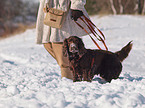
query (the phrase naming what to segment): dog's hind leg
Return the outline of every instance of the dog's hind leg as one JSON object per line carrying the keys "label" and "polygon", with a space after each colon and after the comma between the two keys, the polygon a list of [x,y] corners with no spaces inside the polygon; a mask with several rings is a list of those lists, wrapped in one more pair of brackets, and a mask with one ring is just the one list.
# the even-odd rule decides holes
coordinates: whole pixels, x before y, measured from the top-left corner
{"label": "dog's hind leg", "polygon": [[95,74],[96,69],[96,65],[94,63],[93,66],[90,70],[88,74],[88,81],[92,81],[93,78]]}
{"label": "dog's hind leg", "polygon": [[77,80],[77,76],[75,72],[73,72],[73,82],[76,82]]}
{"label": "dog's hind leg", "polygon": [[88,74],[88,73],[85,69],[83,72],[83,81],[88,81],[88,76],[87,78]]}

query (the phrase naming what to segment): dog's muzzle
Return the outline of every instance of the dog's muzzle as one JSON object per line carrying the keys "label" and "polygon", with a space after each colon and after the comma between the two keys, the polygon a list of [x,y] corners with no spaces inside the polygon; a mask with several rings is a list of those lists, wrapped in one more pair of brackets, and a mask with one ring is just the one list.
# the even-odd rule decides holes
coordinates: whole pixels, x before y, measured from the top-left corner
{"label": "dog's muzzle", "polygon": [[71,43],[69,49],[69,50],[71,53],[75,53],[79,51],[76,45],[77,44]]}

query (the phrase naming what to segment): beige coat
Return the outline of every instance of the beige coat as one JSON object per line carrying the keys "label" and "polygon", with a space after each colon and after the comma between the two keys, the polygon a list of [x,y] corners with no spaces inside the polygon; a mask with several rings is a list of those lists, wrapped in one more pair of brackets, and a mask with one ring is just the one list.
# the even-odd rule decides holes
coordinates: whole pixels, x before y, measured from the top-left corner
{"label": "beige coat", "polygon": [[[70,36],[80,36],[78,37],[83,36],[87,34],[71,19],[71,12],[69,9],[69,12],[64,22],[64,24],[63,24],[61,29],[58,29],[47,26],[43,24],[44,16],[45,18],[45,12],[44,14],[43,9],[45,5],[45,3],[49,1],[50,0],[40,0],[40,3],[38,13],[36,27],[36,31],[37,35],[36,42],[39,44],[51,42],[63,42],[64,39]],[[86,0],[57,0],[52,0],[50,4],[51,4],[52,7],[63,10],[67,10],[67,8],[69,4],[70,1],[71,1],[71,5],[70,9],[73,9],[82,10],[85,15],[88,16],[88,15],[84,7],[84,6],[86,2]],[[77,21],[86,28],[83,22],[79,20]]]}

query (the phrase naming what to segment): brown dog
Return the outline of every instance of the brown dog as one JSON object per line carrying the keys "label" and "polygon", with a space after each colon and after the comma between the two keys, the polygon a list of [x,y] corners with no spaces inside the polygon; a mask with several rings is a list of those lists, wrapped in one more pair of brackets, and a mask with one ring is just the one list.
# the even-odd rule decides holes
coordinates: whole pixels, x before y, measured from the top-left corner
{"label": "brown dog", "polygon": [[86,49],[84,46],[84,44],[80,38],[76,36],[72,36],[64,40],[64,44],[63,48],[64,56],[68,56],[70,64],[70,68],[73,73],[73,81],[82,81],[82,80],[86,81],[90,81],[93,79],[94,75],[100,75],[105,81],[110,82],[111,82],[112,79],[117,79],[119,76],[122,70],[122,66],[121,62],[127,57],[129,53],[132,48],[132,43],[130,42],[124,47],[119,51],[114,53],[109,51],[101,50],[97,50]]}

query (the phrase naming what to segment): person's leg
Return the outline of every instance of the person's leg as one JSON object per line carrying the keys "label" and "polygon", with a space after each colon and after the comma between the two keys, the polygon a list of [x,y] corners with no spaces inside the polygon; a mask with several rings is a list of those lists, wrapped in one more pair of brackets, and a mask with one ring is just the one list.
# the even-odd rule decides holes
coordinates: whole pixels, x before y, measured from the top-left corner
{"label": "person's leg", "polygon": [[54,59],[56,59],[55,55],[52,48],[52,43],[46,43],[44,44],[43,44],[45,49],[49,52]]}
{"label": "person's leg", "polygon": [[55,56],[59,66],[60,66],[61,70],[61,77],[65,77],[69,79],[73,79],[73,75],[71,71],[70,70],[69,65],[68,58],[63,56],[63,52],[62,47],[63,49],[63,43],[52,43],[52,47],[55,54]]}
{"label": "person's leg", "polygon": [[67,57],[64,57],[63,54],[62,50],[63,44],[64,43],[45,43],[44,46],[45,48],[52,56],[57,62],[61,69],[61,77],[65,77],[69,79],[73,79],[73,76],[71,72],[70,73],[69,65]]}

